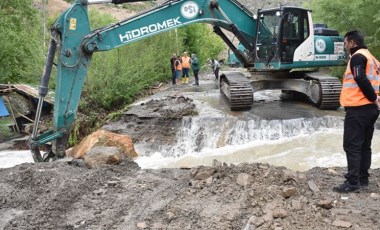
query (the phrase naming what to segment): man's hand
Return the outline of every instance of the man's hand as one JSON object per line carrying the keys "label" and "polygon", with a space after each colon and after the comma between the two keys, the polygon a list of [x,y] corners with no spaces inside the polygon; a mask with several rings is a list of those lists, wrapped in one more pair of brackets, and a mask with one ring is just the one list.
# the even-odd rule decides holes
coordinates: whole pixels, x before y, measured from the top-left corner
{"label": "man's hand", "polygon": [[380,110],[380,96],[377,96],[377,100],[376,98],[375,103],[376,104],[378,109]]}

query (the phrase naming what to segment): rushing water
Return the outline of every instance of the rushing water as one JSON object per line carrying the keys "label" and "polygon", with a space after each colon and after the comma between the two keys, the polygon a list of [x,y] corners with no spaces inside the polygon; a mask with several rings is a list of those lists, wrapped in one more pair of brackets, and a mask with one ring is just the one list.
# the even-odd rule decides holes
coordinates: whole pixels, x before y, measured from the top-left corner
{"label": "rushing water", "polygon": [[[342,110],[334,111],[321,111],[309,105],[302,104],[280,102],[278,94],[272,91],[264,91],[254,95],[256,103],[251,111],[240,113],[230,112],[228,107],[223,104],[219,94],[208,94],[200,100],[207,103],[198,103],[199,117],[185,117],[182,121],[182,126],[177,135],[177,143],[172,146],[161,146],[157,149],[153,149],[149,145],[139,144],[135,146],[139,156],[136,161],[143,168],[190,167],[201,165],[212,165],[213,160],[234,164],[246,162],[263,162],[279,166],[283,166],[300,171],[304,171],[314,167],[323,167],[346,166],[346,160],[342,145],[343,124],[344,114]],[[373,141],[373,153],[372,168],[380,168],[380,143]],[[374,136],[375,141],[380,131],[376,130]]]}
{"label": "rushing water", "polygon": [[[314,167],[332,167],[337,166],[342,167],[346,166],[346,161],[345,154],[342,148],[342,129],[328,128],[324,128],[320,130],[312,133],[304,132],[294,136],[285,137],[278,139],[270,139],[251,141],[243,144],[229,145],[218,148],[205,148],[198,152],[185,151],[182,155],[169,155],[160,151],[154,152],[148,156],[141,156],[136,160],[139,165],[144,168],[166,168],[191,167],[199,165],[212,165],[213,159],[231,164],[237,164],[245,162],[251,163],[256,162],[270,163],[271,165],[284,166],[299,171],[304,171]],[[372,168],[380,168],[380,143],[375,141],[373,144]],[[137,152],[143,152],[140,146],[136,146]],[[176,146],[172,148],[177,148],[182,150],[186,148]],[[379,135],[380,131],[376,129],[375,136]]]}
{"label": "rushing water", "polygon": [[[346,166],[345,154],[342,148],[343,117],[326,116],[317,118],[303,118],[287,120],[240,120],[232,117],[209,118],[205,117],[185,118],[181,130],[177,136],[177,143],[173,146],[163,146],[155,151],[142,144],[134,146],[141,156],[136,160],[141,167],[146,168],[179,167],[191,167],[199,165],[211,165],[214,159],[224,162],[236,164],[244,162],[264,162],[279,166],[284,166],[295,170],[302,171],[318,166],[323,167]],[[380,143],[373,141],[373,167],[380,168]],[[374,136],[378,136],[380,131],[376,130]]]}
{"label": "rushing water", "polygon": [[[152,146],[148,143],[140,143],[135,145],[136,151],[140,154],[136,161],[142,168],[188,167],[202,165],[212,165],[213,159],[231,164],[261,162],[279,166],[283,166],[299,171],[304,171],[316,166],[323,167],[346,166],[346,160],[342,145],[343,123],[343,111],[320,111],[308,105],[280,102],[277,96],[272,92],[263,92],[255,95],[256,104],[251,111],[239,112],[231,112],[227,106],[220,97],[218,90],[199,93],[202,89],[196,87],[198,97],[194,99],[200,115],[192,117],[184,117],[174,145],[168,146]],[[0,151],[0,168],[9,167],[25,162],[34,162],[29,151]],[[372,168],[380,168],[380,144],[375,138],[380,135],[380,130],[375,130],[373,145]],[[191,88],[187,88],[189,94],[191,94]],[[214,89],[214,82],[211,82]]]}
{"label": "rushing water", "polygon": [[[148,155],[144,155],[144,150],[145,146],[139,145],[135,145],[137,152],[141,154],[135,161],[143,168],[169,168],[190,167],[200,165],[211,165],[214,159],[231,164],[238,164],[244,162],[254,163],[255,162],[263,162],[278,166],[284,166],[291,169],[299,171],[304,171],[314,167],[332,167],[337,166],[342,167],[346,167],[346,160],[344,152],[342,148],[342,134],[343,130],[340,128],[321,128],[314,132],[305,130],[299,130],[299,134],[292,136],[284,137],[277,139],[266,138],[261,140],[248,141],[244,144],[226,145],[219,147],[206,146],[200,151],[184,151],[183,142],[179,142],[177,145],[172,147],[172,155],[164,151],[160,151],[152,152]],[[0,168],[5,168],[26,162],[33,162],[33,159],[29,151],[0,151]],[[380,168],[380,142],[374,141],[373,146],[372,168]],[[380,130],[375,130],[374,140],[380,135]],[[182,154],[173,154],[177,152],[173,149],[178,149],[182,150]],[[249,137],[249,134],[241,134],[244,136]],[[268,135],[268,137],[273,137],[273,135]],[[187,146],[193,146],[191,143]]]}

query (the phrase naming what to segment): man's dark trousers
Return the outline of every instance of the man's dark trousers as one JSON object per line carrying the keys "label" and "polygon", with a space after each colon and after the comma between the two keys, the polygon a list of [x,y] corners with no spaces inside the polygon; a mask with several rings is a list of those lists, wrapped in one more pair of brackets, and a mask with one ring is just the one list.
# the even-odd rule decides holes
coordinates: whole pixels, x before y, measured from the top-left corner
{"label": "man's dark trousers", "polygon": [[368,179],[369,175],[368,170],[371,165],[371,157],[372,153],[371,148],[371,143],[374,131],[374,124],[379,116],[379,112],[374,104],[357,107],[346,108],[346,113],[344,123],[343,147],[346,153],[348,169],[348,171],[345,177],[352,185],[358,184],[359,180],[362,183],[368,183]]}

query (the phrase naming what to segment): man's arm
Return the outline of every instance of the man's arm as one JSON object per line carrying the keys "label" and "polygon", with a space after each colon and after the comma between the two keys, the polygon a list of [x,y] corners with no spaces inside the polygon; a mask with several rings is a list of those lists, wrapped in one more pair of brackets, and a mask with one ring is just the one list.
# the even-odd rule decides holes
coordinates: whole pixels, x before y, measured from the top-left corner
{"label": "man's arm", "polygon": [[377,100],[377,96],[369,80],[366,75],[366,72],[367,58],[361,54],[355,54],[357,55],[353,55],[350,61],[350,65],[351,71],[353,74],[355,80],[361,90],[368,100],[373,102],[373,101]]}

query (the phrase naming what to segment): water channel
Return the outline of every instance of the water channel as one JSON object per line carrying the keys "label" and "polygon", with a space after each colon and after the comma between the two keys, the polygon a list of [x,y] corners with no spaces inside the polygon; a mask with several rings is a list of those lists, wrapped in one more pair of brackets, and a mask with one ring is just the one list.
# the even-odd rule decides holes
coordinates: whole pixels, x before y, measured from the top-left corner
{"label": "water channel", "polygon": [[[231,164],[261,162],[284,167],[299,171],[304,171],[314,167],[342,167],[346,166],[345,154],[342,147],[342,139],[344,111],[340,109],[336,111],[321,111],[302,101],[280,101],[280,91],[264,91],[255,93],[255,103],[250,111],[230,111],[224,97],[220,95],[215,82],[203,79],[201,87],[185,86],[172,87],[154,96],[156,98],[180,92],[186,96],[193,98],[199,113],[198,116],[183,118],[181,128],[177,135],[177,143],[172,146],[150,146],[147,142],[134,145],[139,155],[135,161],[143,168],[168,168],[191,167],[201,165],[212,165],[214,159]],[[33,162],[29,151],[0,151],[0,168],[9,167],[25,162]],[[377,128],[374,135],[373,148],[372,168],[380,168],[380,142],[376,141],[380,133],[380,125],[376,124]]]}
{"label": "water channel", "polygon": [[[255,102],[251,110],[234,112],[230,111],[228,105],[223,96],[219,94],[218,89],[204,91],[208,84],[214,85],[206,81],[206,86],[196,89],[191,88],[182,89],[189,97],[193,98],[199,112],[198,117],[187,117],[183,119],[181,131],[177,135],[177,143],[173,146],[162,146],[158,149],[151,149],[148,145],[140,144],[135,146],[140,155],[136,160],[139,165],[144,168],[187,167],[202,165],[212,165],[214,159],[231,164],[263,162],[278,166],[282,166],[299,171],[305,171],[315,167],[346,167],[346,160],[342,145],[344,113],[343,109],[322,111],[303,101],[280,101],[281,91],[263,91],[255,93],[254,98]],[[374,135],[373,148],[372,168],[380,168],[380,143],[375,140],[380,133],[380,120]],[[197,95],[193,95],[193,91],[198,91]]]}

